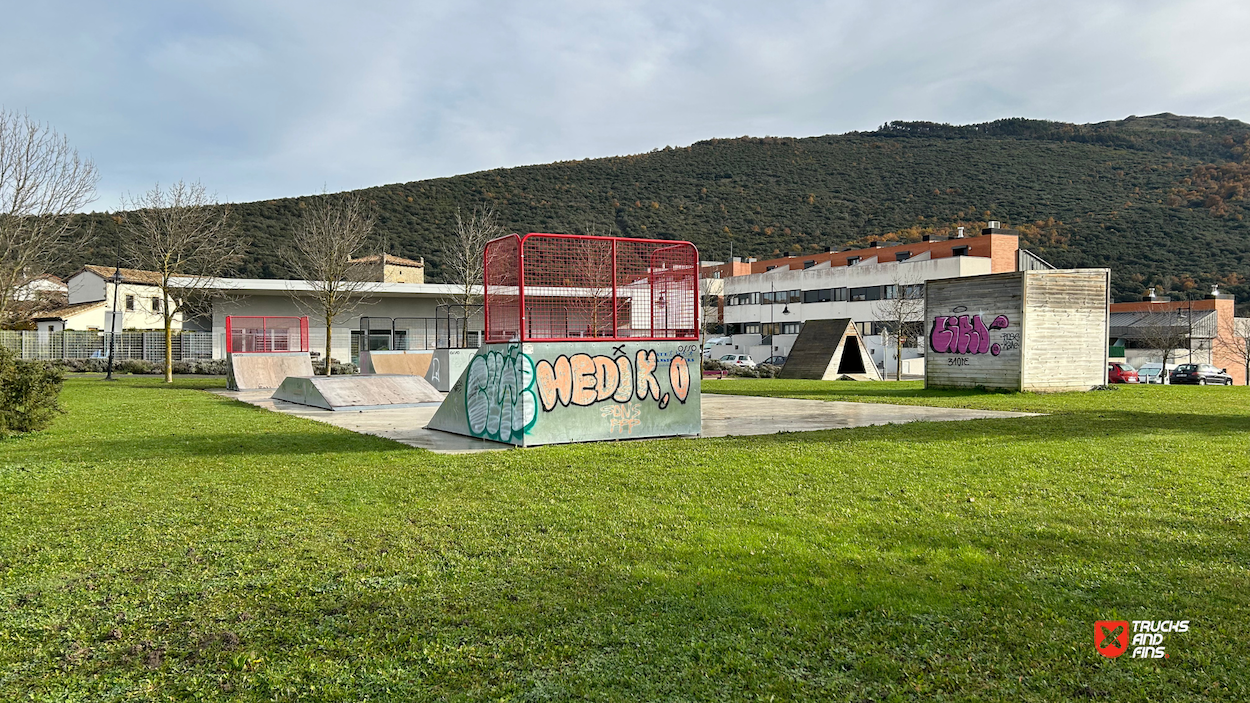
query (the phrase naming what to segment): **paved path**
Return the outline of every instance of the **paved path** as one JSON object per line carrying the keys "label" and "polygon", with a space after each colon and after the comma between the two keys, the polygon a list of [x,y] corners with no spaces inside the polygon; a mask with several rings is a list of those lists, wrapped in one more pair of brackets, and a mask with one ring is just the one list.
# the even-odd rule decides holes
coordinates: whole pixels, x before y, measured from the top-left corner
{"label": "paved path", "polygon": [[[702,400],[703,437],[763,435],[781,432],[809,431],[924,421],[953,421],[1037,416],[1030,413],[882,404],[711,394],[703,393]],[[439,405],[432,403],[414,407],[352,411],[330,411],[271,399],[272,391],[241,391],[212,390],[217,394],[268,409],[333,425],[357,432],[388,438],[408,445],[441,453],[462,453],[508,449],[507,445],[424,428]]]}

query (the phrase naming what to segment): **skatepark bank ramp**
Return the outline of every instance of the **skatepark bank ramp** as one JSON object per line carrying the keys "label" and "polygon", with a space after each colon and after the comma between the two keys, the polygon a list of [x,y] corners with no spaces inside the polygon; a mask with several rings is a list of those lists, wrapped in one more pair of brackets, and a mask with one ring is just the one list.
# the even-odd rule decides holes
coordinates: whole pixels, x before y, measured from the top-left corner
{"label": "skatepark bank ramp", "polygon": [[273,399],[335,411],[372,409],[383,407],[400,407],[442,402],[443,396],[423,377],[406,375],[336,376],[312,376],[287,377],[272,395]]}

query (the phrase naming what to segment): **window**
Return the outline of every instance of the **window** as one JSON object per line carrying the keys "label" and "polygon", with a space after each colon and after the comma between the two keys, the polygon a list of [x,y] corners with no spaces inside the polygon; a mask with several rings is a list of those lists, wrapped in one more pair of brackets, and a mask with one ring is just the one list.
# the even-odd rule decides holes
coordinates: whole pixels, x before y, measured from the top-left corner
{"label": "window", "polygon": [[857,330],[861,337],[874,336],[880,333],[882,326],[880,322],[857,322],[855,325]]}
{"label": "window", "polygon": [[744,325],[744,329],[745,333],[750,334],[756,334],[760,333],[760,325],[757,323],[749,323]]}
{"label": "window", "polygon": [[959,246],[953,248],[952,252],[952,256],[958,257],[965,256],[969,255],[969,246]]}
{"label": "window", "polygon": [[781,333],[784,334],[800,334],[802,323],[796,322],[791,323],[783,323]]}
{"label": "window", "polygon": [[882,299],[891,300],[898,297],[898,285],[887,285],[882,287]]}
{"label": "window", "polygon": [[910,251],[903,251],[901,252],[897,252],[895,256],[896,261],[900,262],[905,261],[912,257]]}
{"label": "window", "polygon": [[807,303],[828,302],[832,300],[832,293],[833,289],[817,289],[819,290],[802,291],[802,302]]}
{"label": "window", "polygon": [[135,311],[135,299],[134,295],[128,294],[125,297],[125,311]]}
{"label": "window", "polygon": [[772,304],[774,301],[774,293],[770,291],[771,292],[764,292],[760,294],[761,304]]}
{"label": "window", "polygon": [[812,268],[816,264],[816,260],[805,260],[803,263],[803,268],[806,269]]}
{"label": "window", "polygon": [[788,291],[787,290],[788,298],[787,302],[792,303],[797,303],[801,302],[802,292],[801,290],[792,290]]}
{"label": "window", "polygon": [[162,312],[162,299],[158,297],[152,297],[150,301],[151,303],[151,310],[156,313]]}
{"label": "window", "polygon": [[727,305],[731,306],[759,304],[759,293],[745,293],[743,294],[739,294],[727,296]]}
{"label": "window", "polygon": [[851,266],[855,265],[859,263],[862,257],[856,256],[851,256],[853,257],[848,257],[846,266]]}
{"label": "window", "polygon": [[872,287],[850,288],[850,301],[854,302],[871,301],[880,300],[882,295],[882,286],[870,286]]}
{"label": "window", "polygon": [[833,297],[833,301],[844,302],[848,300],[848,289],[844,287],[842,288],[838,288],[832,289]]}
{"label": "window", "polygon": [[924,298],[924,284],[909,284],[905,286],[905,297],[908,299],[920,299]]}

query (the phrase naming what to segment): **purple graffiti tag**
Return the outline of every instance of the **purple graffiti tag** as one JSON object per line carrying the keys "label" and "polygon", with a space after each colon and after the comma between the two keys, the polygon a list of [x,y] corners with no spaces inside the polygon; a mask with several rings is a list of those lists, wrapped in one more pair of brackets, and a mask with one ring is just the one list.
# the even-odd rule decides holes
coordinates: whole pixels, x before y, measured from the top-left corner
{"label": "purple graffiti tag", "polygon": [[946,325],[949,320],[953,319],[946,316],[935,316],[932,331],[930,337],[931,348],[936,352],[940,353],[944,353],[950,350],[955,338],[955,332],[947,329]]}
{"label": "purple graffiti tag", "polygon": [[987,353],[998,355],[1001,351],[1000,345],[996,344],[991,345],[989,334],[991,329],[1003,329],[1009,326],[1009,319],[1003,315],[998,315],[988,327],[983,322],[980,315],[961,315],[959,316],[935,316],[930,337],[931,348],[938,353],[952,353],[977,355]]}

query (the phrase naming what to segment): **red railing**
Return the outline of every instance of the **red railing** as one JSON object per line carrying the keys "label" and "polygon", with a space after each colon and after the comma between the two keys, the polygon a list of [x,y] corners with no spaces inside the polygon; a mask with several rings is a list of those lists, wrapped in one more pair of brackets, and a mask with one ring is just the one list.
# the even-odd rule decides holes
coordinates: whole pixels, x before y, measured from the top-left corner
{"label": "red railing", "polygon": [[484,287],[486,342],[542,341],[698,339],[698,250],[689,242],[610,237],[532,233],[524,236],[511,235],[488,242],[484,258]]}
{"label": "red railing", "polygon": [[309,322],[307,317],[245,316],[226,316],[226,335],[229,354],[281,352],[309,352]]}

